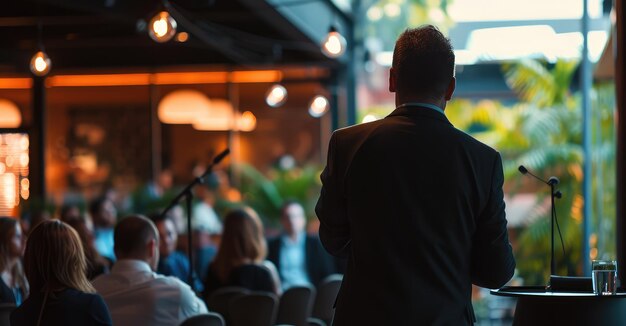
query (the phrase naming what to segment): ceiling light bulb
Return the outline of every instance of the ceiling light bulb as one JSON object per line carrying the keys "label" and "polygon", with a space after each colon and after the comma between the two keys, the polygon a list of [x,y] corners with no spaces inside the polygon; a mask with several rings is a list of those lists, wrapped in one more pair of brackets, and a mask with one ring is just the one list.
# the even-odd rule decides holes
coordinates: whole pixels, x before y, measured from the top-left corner
{"label": "ceiling light bulb", "polygon": [[313,117],[318,118],[324,115],[327,111],[329,107],[329,102],[327,98],[321,95],[316,95],[312,100],[309,106],[309,114]]}
{"label": "ceiling light bulb", "polygon": [[266,102],[271,108],[276,108],[282,105],[286,102],[287,98],[287,91],[285,87],[279,84],[274,84],[268,91],[266,95]]}
{"label": "ceiling light bulb", "polygon": [[345,51],[347,46],[347,42],[345,38],[333,27],[331,27],[326,37],[322,43],[322,51],[327,57],[332,58],[337,58],[341,56]]}
{"label": "ceiling light bulb", "polygon": [[31,59],[30,64],[30,68],[31,72],[37,76],[43,76],[47,75],[50,70],[51,66],[51,60],[44,51],[38,51]]}
{"label": "ceiling light bulb", "polygon": [[161,11],[154,16],[151,20],[149,24],[149,36],[155,41],[161,43],[167,42],[173,38],[176,33],[177,23],[170,15],[167,11]]}

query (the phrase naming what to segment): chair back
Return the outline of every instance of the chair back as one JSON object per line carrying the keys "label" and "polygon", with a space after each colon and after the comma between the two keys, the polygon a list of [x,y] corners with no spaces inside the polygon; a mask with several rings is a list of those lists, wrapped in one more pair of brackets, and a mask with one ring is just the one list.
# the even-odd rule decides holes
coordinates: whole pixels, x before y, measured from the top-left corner
{"label": "chair back", "polygon": [[210,312],[208,313],[194,316],[187,319],[179,326],[225,326],[225,322],[221,315],[217,313]]}
{"label": "chair back", "polygon": [[315,297],[315,289],[311,286],[299,286],[295,287],[291,287],[284,292],[280,298],[276,323],[279,324],[285,324],[299,326],[307,326],[308,322],[307,320],[311,315],[314,297]]}
{"label": "chair back", "polygon": [[230,321],[229,326],[273,326],[275,321],[278,303],[278,299],[275,294],[267,292],[252,292],[252,293],[235,298],[231,303],[229,310]]}
{"label": "chair back", "polygon": [[330,325],[334,314],[334,304],[342,282],[343,275],[339,274],[331,274],[319,283],[317,290],[317,294],[313,306],[312,317],[322,320],[328,325]]}
{"label": "chair back", "polygon": [[248,289],[241,287],[237,287],[234,286],[230,287],[223,287],[216,290],[208,296],[207,303],[208,309],[213,312],[220,314],[224,319],[227,324],[230,324],[229,307],[234,299],[239,297],[251,293]]}
{"label": "chair back", "polygon": [[16,305],[12,303],[4,303],[0,304],[0,326],[9,326],[10,324],[10,315],[12,311],[16,308]]}

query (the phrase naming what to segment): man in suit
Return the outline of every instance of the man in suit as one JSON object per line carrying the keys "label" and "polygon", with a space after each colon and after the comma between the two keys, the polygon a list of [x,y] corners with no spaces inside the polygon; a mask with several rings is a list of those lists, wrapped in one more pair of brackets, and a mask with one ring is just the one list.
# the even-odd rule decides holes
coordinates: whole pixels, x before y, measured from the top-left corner
{"label": "man in suit", "polygon": [[320,223],[320,238],[326,249],[334,255],[348,257],[348,265],[336,303],[334,325],[468,325],[475,321],[471,304],[471,284],[494,289],[503,286],[513,275],[515,263],[507,232],[503,196],[503,175],[501,158],[498,152],[453,127],[444,114],[445,105],[455,90],[454,54],[449,41],[433,25],[406,30],[399,38],[395,46],[388,90],[395,92],[396,110],[384,119],[339,130],[332,135],[329,146],[327,164],[321,176],[323,186],[316,210]]}
{"label": "man in suit", "polygon": [[281,284],[284,290],[294,286],[310,284],[317,286],[320,281],[327,276],[335,272],[334,262],[331,256],[325,251],[320,242],[318,237],[306,234],[305,228],[306,224],[306,219],[304,210],[301,204],[295,201],[288,201],[281,207],[281,223],[283,227],[283,233],[279,236],[268,241],[268,258],[277,268],[281,280]]}

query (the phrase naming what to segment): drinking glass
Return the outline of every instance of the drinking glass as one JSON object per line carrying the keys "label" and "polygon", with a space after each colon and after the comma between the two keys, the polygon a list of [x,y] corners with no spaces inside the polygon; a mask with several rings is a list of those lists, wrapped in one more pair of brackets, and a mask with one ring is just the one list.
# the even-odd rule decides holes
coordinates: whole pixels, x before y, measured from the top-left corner
{"label": "drinking glass", "polygon": [[617,261],[613,260],[592,260],[592,281],[594,294],[599,296],[606,295],[615,295],[616,293],[617,265]]}

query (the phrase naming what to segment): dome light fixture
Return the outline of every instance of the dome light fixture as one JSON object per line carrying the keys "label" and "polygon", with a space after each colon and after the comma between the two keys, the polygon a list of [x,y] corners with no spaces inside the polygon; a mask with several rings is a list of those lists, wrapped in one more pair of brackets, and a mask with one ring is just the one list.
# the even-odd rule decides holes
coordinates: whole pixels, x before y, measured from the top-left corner
{"label": "dome light fixture", "polygon": [[308,111],[311,116],[315,118],[319,118],[325,114],[328,110],[330,105],[328,100],[325,96],[321,95],[317,95],[310,102]]}
{"label": "dome light fixture", "polygon": [[39,50],[31,59],[30,64],[30,69],[33,74],[37,76],[44,76],[48,74],[51,68],[51,61],[47,54],[43,50]]}
{"label": "dome light fixture", "polygon": [[[0,99],[0,128],[16,128],[20,126],[22,122],[22,117],[21,112],[16,104],[6,99]],[[25,147],[28,148],[28,146]]]}
{"label": "dome light fixture", "polygon": [[159,43],[164,43],[170,41],[176,34],[177,24],[176,22],[167,11],[161,11],[152,18],[149,23],[149,36],[155,41]]}
{"label": "dome light fixture", "polygon": [[327,35],[323,41],[321,47],[322,51],[327,57],[332,58],[337,58],[341,56],[345,53],[347,45],[347,41],[337,30],[334,26],[331,26]]}
{"label": "dome light fixture", "polygon": [[274,84],[268,91],[266,95],[266,102],[270,107],[275,108],[279,107],[285,103],[287,99],[287,91],[285,87],[279,84]]}

